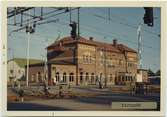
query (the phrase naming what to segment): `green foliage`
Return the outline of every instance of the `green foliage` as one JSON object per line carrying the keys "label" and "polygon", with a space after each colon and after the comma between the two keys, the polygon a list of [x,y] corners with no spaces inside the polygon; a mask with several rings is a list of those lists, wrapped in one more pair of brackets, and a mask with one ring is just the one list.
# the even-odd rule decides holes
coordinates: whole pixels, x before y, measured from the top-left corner
{"label": "green foliage", "polygon": [[160,70],[156,70],[158,71],[154,74],[157,76],[160,76],[161,75],[161,71]]}
{"label": "green foliage", "polygon": [[148,71],[148,76],[155,76],[155,74],[150,68]]}
{"label": "green foliage", "polygon": [[24,75],[18,80],[21,81],[26,81],[26,77]]}

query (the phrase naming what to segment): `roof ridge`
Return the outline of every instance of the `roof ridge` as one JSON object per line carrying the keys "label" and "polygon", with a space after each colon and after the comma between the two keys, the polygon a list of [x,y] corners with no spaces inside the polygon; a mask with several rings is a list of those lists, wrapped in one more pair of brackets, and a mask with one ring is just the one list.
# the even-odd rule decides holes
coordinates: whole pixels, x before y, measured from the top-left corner
{"label": "roof ridge", "polygon": [[[91,40],[87,38],[80,36],[81,37],[77,40],[78,42],[86,44],[96,45],[103,48],[108,48],[106,49],[112,50],[118,52],[120,52],[121,51],[119,47],[116,47],[112,44],[114,43],[109,43],[100,41],[98,40],[99,41],[95,40]],[[48,47],[52,47],[57,45],[57,44],[61,42],[65,44],[73,43],[77,41],[73,41],[75,39],[71,38],[73,37],[67,36],[62,38],[61,39],[56,42],[55,42],[48,46]],[[137,52],[135,50],[123,44],[117,44],[123,47],[122,48],[122,49],[128,51]]]}

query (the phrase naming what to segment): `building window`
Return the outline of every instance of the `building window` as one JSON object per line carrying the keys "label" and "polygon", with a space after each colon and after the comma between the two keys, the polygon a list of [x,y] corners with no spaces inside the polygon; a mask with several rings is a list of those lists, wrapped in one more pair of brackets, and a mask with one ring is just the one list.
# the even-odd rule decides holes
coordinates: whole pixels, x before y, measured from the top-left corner
{"label": "building window", "polygon": [[89,57],[89,61],[91,64],[92,60],[92,57],[90,55]]}
{"label": "building window", "polygon": [[131,81],[133,81],[133,77],[131,76],[130,75]]}
{"label": "building window", "polygon": [[56,81],[59,82],[60,78],[59,73],[58,71],[56,74]]}
{"label": "building window", "polygon": [[63,73],[63,82],[66,82],[66,73]]}
{"label": "building window", "polygon": [[38,81],[42,82],[42,76],[40,72],[38,72]]}
{"label": "building window", "polygon": [[121,76],[118,77],[118,82],[122,81],[121,80]]}
{"label": "building window", "polygon": [[136,65],[134,63],[130,62],[128,62],[128,67],[134,67]]}
{"label": "building window", "polygon": [[102,66],[104,62],[104,56],[103,51],[100,51],[100,62]]}
{"label": "building window", "polygon": [[125,80],[123,76],[121,76],[122,78],[123,83],[124,81]]}
{"label": "building window", "polygon": [[86,58],[84,54],[83,56],[83,62],[85,63],[86,62]]}
{"label": "building window", "polygon": [[12,75],[14,71],[12,70],[10,70],[10,72]]}
{"label": "building window", "polygon": [[110,58],[109,64],[112,65],[112,58]]}
{"label": "building window", "polygon": [[80,75],[80,81],[82,84],[83,80],[83,72],[81,72]]}
{"label": "building window", "polygon": [[100,78],[99,80],[101,83],[102,79],[103,75],[104,74],[100,73]]}
{"label": "building window", "polygon": [[133,75],[132,77],[132,81],[135,81],[135,77]]}
{"label": "building window", "polygon": [[120,58],[119,63],[119,65],[122,66],[123,64],[123,62]]}
{"label": "building window", "polygon": [[95,76],[93,72],[91,75],[91,83],[94,83],[95,79]]}
{"label": "building window", "polygon": [[89,57],[90,56],[86,55],[86,63],[89,63]]}
{"label": "building window", "polygon": [[110,74],[110,81],[111,83],[113,79],[112,78],[112,74]]}
{"label": "building window", "polygon": [[85,76],[86,83],[89,79],[89,75],[90,74],[86,73],[86,78]]}
{"label": "building window", "polygon": [[31,76],[31,80],[32,82],[35,81],[35,74],[32,74]]}
{"label": "building window", "polygon": [[128,80],[128,76],[124,76],[126,82]]}
{"label": "building window", "polygon": [[103,65],[103,59],[102,55],[100,59],[101,65]]}
{"label": "building window", "polygon": [[74,73],[70,73],[69,77],[69,81],[72,82],[74,81]]}

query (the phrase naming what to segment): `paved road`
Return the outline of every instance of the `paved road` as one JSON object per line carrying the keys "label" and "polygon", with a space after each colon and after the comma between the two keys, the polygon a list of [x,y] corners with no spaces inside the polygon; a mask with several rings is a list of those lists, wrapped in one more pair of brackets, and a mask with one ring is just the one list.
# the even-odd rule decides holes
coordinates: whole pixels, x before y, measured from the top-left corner
{"label": "paved road", "polygon": [[[134,102],[138,101],[141,102],[154,101],[158,102],[158,107],[160,99],[159,94],[155,94],[144,96],[143,95],[139,96],[131,96],[131,94],[127,93],[114,93],[108,89],[87,88],[79,87],[75,87],[71,89],[73,90],[72,91],[76,93],[81,93],[81,94],[85,93],[87,95],[83,96],[85,97],[81,96],[71,99],[42,99],[27,101],[23,102],[25,103],[17,102],[8,103],[8,109],[11,110],[63,110],[61,111],[66,110],[111,110],[111,103],[114,102],[121,102],[119,101],[126,102]],[[51,87],[51,91],[53,92],[57,92],[57,88],[55,87]],[[91,93],[92,94],[97,94],[94,96],[90,96],[92,97],[86,96]],[[37,89],[39,90],[41,88],[42,90],[42,87],[41,87]],[[37,87],[32,87],[35,88]]]}

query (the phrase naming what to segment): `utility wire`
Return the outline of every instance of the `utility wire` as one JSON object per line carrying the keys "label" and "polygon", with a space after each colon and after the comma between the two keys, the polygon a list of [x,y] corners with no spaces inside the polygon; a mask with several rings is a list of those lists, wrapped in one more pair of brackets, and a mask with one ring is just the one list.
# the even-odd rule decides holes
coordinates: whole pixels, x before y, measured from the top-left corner
{"label": "utility wire", "polygon": [[[86,30],[90,30],[94,32],[99,35],[102,35],[110,37],[115,37],[113,38],[121,37],[117,35],[115,36],[111,35],[105,32],[99,31],[96,30],[101,28],[96,28],[98,27],[94,28],[90,27],[90,25],[88,26],[87,24],[87,28],[85,24],[84,24],[85,25],[81,27],[86,28]],[[54,22],[53,23],[57,22],[55,20],[51,20],[49,21],[41,22],[40,24],[40,22],[36,24],[38,25],[50,23]],[[137,45],[136,42],[131,41],[127,40],[125,40],[133,44]],[[48,17],[47,18],[46,16],[44,20],[51,17],[55,17],[57,15],[53,15]],[[153,49],[153,47],[145,45],[144,46],[148,48]],[[64,24],[67,26],[70,24],[66,23]],[[105,17],[102,16],[97,16],[103,18]],[[25,28],[20,28],[20,30],[24,29]],[[13,30],[16,31],[20,31],[18,30]],[[113,35],[113,32],[112,33]]]}
{"label": "utility wire", "polygon": [[[125,21],[125,20],[127,21],[128,20],[119,16],[118,16],[112,13],[111,15],[114,15],[113,17],[116,17],[119,19],[115,20],[113,18],[111,18],[111,16],[110,16],[110,19],[107,19],[107,18],[98,14],[94,13],[94,16],[104,19],[104,20],[111,20],[118,23],[132,28],[135,28],[136,29],[138,28],[138,26],[136,26],[135,24],[130,24],[131,23],[119,22],[118,20],[122,21],[123,20]],[[159,37],[160,34],[158,34],[156,32],[150,31],[149,30],[143,29],[143,31],[147,32],[151,34],[155,35]],[[99,11],[101,11],[100,9]],[[104,14],[104,12],[102,12]],[[121,20],[120,19],[121,19]]]}
{"label": "utility wire", "polygon": [[[42,19],[42,21],[49,19],[49,18],[52,18],[58,15],[60,15],[68,12],[65,11],[50,16],[51,16],[45,17]],[[23,24],[23,26],[22,27],[12,31],[12,32],[18,32],[18,31],[25,29],[27,24]],[[41,21],[40,19],[30,22],[29,24],[33,24],[35,22]],[[74,10],[79,8],[74,8],[70,10]],[[38,23],[40,25],[40,23]],[[42,24],[42,23],[41,24]]]}
{"label": "utility wire", "polygon": [[[99,35],[101,35],[113,38],[118,38],[118,36],[119,35],[115,35],[114,37],[114,34],[112,35],[106,32],[101,31],[97,31],[97,29],[101,29],[97,27],[95,28],[94,26],[94,28],[89,25],[81,24],[81,28],[87,31],[88,30],[95,33]],[[135,42],[125,39],[127,40],[120,38],[118,39],[121,39],[128,42],[137,46],[137,42]],[[144,47],[150,49],[155,49],[156,52],[157,50],[157,49],[150,46],[146,45],[143,44]],[[60,21],[59,24],[66,26],[68,26],[68,23],[66,22]]]}
{"label": "utility wire", "polygon": [[[158,48],[154,48],[151,46],[145,45],[147,44],[142,44],[142,45],[147,47],[148,48],[158,50]],[[100,29],[102,27],[94,27],[94,29]],[[120,37],[118,34],[115,36],[115,38]],[[132,41],[131,42],[129,40],[126,40],[130,42],[131,43],[136,43],[135,44],[137,43]],[[99,16],[98,17],[103,18],[105,17],[101,16],[97,15]],[[128,38],[130,37],[124,34],[124,36],[128,37]],[[115,32],[108,32],[113,34]],[[114,37],[113,35],[112,37]],[[112,20],[112,19],[111,18],[111,20]],[[85,25],[85,24],[84,23],[84,25]],[[88,26],[88,25],[87,24],[87,26]],[[89,26],[90,28],[90,25]],[[101,31],[100,32],[101,34]]]}

